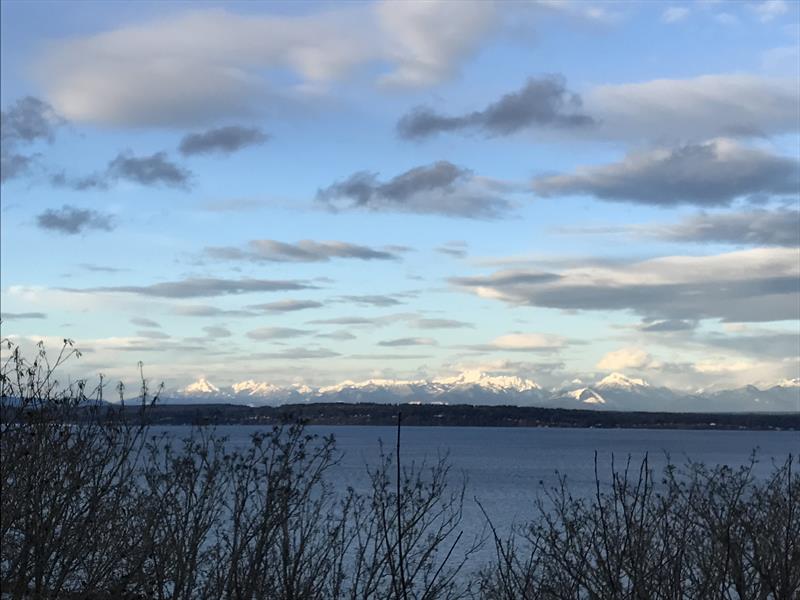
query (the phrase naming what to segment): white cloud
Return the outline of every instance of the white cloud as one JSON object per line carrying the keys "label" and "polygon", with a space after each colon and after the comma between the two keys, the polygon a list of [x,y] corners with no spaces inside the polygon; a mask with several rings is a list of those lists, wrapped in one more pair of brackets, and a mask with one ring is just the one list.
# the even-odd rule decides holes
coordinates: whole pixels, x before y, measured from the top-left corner
{"label": "white cloud", "polygon": [[562,337],[548,334],[532,333],[516,333],[501,336],[494,339],[489,345],[499,350],[526,351],[557,350],[566,344],[566,340]]}
{"label": "white cloud", "polygon": [[627,369],[645,369],[657,366],[651,355],[639,348],[623,348],[605,354],[596,365],[597,369],[608,372],[623,371]]}
{"label": "white cloud", "polygon": [[766,23],[788,12],[789,6],[785,0],[767,0],[758,4],[753,7],[760,21]]}
{"label": "white cloud", "polygon": [[664,23],[671,24],[679,22],[685,19],[689,15],[690,11],[687,7],[681,6],[670,6],[663,11],[661,19]]}

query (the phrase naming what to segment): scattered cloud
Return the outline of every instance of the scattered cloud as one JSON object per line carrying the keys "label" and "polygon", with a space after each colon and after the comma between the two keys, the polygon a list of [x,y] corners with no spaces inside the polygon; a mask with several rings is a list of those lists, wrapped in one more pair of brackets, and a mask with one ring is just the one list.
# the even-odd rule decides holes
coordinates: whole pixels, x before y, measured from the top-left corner
{"label": "scattered cloud", "polygon": [[266,312],[277,313],[284,313],[323,307],[324,306],[321,302],[306,300],[288,299],[274,302],[247,306],[249,309]]}
{"label": "scattered cloud", "polygon": [[796,78],[783,79],[741,74],[722,74],[683,79],[659,79],[637,83],[603,85],[592,88],[583,95],[586,112],[596,118],[598,125],[593,129],[571,131],[594,138],[669,144],[699,142],[718,137],[759,137],[775,134],[795,132],[800,128],[796,107],[800,101],[800,88]]}
{"label": "scattered cloud", "polygon": [[441,115],[428,107],[417,107],[398,121],[397,130],[401,137],[407,139],[420,139],[440,133],[467,130],[477,130],[491,136],[509,135],[522,130],[534,127],[579,128],[591,127],[596,122],[589,116],[581,112],[582,102],[580,96],[567,90],[565,79],[559,75],[551,75],[539,78],[530,78],[520,90],[507,94],[482,110],[458,116]]}
{"label": "scattered cloud", "polygon": [[291,360],[314,359],[320,359],[333,358],[341,355],[328,349],[319,348],[315,349],[307,348],[290,348],[278,352],[260,353],[253,354],[253,358],[258,359],[287,359]]}
{"label": "scattered cloud", "polygon": [[468,244],[463,241],[450,241],[434,249],[437,252],[455,258],[465,258],[467,255],[467,250]]}
{"label": "scattered cloud", "polygon": [[403,338],[399,338],[377,342],[379,346],[390,347],[421,346],[428,346],[437,345],[437,341],[432,338],[416,337],[407,337]]}
{"label": "scattered cloud", "polygon": [[617,264],[566,267],[559,273],[544,274],[540,272],[520,270],[499,271],[489,275],[453,278],[453,284],[480,296],[513,304],[568,310],[630,311],[648,319],[659,320],[679,319],[684,320],[717,319],[734,322],[747,322],[792,320],[800,318],[800,263],[795,249],[781,248],[760,248],[707,256],[670,256],[635,262],[621,262]]}
{"label": "scattered cloud", "polygon": [[344,330],[337,331],[325,333],[319,333],[314,337],[325,338],[340,341],[344,341],[356,339],[356,336],[348,331]]}
{"label": "scattered cloud", "polygon": [[580,169],[571,174],[543,176],[534,179],[533,188],[541,196],[548,197],[583,194],[610,201],[667,206],[690,204],[701,206],[727,206],[736,199],[758,194],[790,194],[796,192],[800,183],[800,163],[792,158],[775,155],[759,149],[745,147],[730,140],[721,139],[701,144],[690,144],[677,148],[630,153],[623,161],[598,167]]}
{"label": "scattered cloud", "polygon": [[150,319],[141,317],[135,317],[130,319],[130,322],[135,325],[148,328],[161,328],[160,324]]}
{"label": "scattered cloud", "polygon": [[39,228],[69,235],[84,233],[89,230],[113,231],[114,227],[113,217],[90,209],[82,209],[65,204],[61,209],[48,209],[36,216],[36,223]]}
{"label": "scattered cloud", "polygon": [[337,299],[344,302],[361,305],[381,307],[395,306],[404,303],[397,298],[402,296],[398,294],[399,295],[347,295],[339,297]]}
{"label": "scattered cloud", "polygon": [[311,240],[302,240],[296,243],[287,243],[274,240],[262,239],[248,242],[245,249],[231,246],[213,247],[207,247],[204,251],[205,255],[215,259],[224,260],[241,260],[253,262],[284,262],[297,263],[326,262],[334,258],[369,260],[399,260],[399,256],[388,251],[375,249],[365,246],[338,241],[327,241],[319,242]]}
{"label": "scattered cloud", "polygon": [[157,330],[141,330],[137,332],[137,336],[148,339],[158,339],[162,340],[166,339],[170,339],[171,336],[161,331]]}
{"label": "scattered cloud", "polygon": [[218,317],[222,316],[237,317],[249,317],[258,316],[258,313],[249,310],[231,309],[223,309],[208,305],[182,305],[174,308],[172,313],[179,316],[196,317]]}
{"label": "scattered cloud", "polygon": [[94,272],[109,273],[113,273],[126,272],[131,270],[127,268],[112,267],[87,263],[81,263],[79,267],[87,271]]}
{"label": "scattered cloud", "polygon": [[191,173],[170,161],[165,152],[158,152],[149,156],[136,157],[129,152],[121,153],[109,163],[107,171],[108,175],[111,179],[121,179],[137,183],[144,186],[164,185],[170,187],[184,188],[188,187]]}
{"label": "scattered cloud", "polygon": [[223,338],[227,338],[232,336],[232,332],[225,327],[221,326],[207,326],[202,328],[208,338],[217,339]]}
{"label": "scattered cloud", "polygon": [[45,319],[47,314],[39,312],[30,312],[16,313],[2,312],[0,315],[0,320],[4,321],[11,320]]}
{"label": "scattered cloud", "polygon": [[285,327],[266,327],[257,329],[247,332],[247,337],[251,339],[258,340],[285,339],[309,335],[311,331]]}
{"label": "scattered cloud", "polygon": [[768,22],[787,13],[789,9],[788,3],[784,0],[766,0],[752,6],[759,20],[764,23]]}
{"label": "scattered cloud", "polygon": [[602,371],[612,372],[617,371],[624,371],[628,369],[634,369],[634,370],[651,368],[656,364],[652,356],[645,351],[639,348],[623,348],[618,350],[610,352],[604,355],[597,364],[596,368]]}
{"label": "scattered cloud", "polygon": [[204,132],[187,134],[182,139],[179,146],[179,151],[185,156],[189,156],[201,154],[230,154],[247,147],[260,145],[266,142],[270,137],[257,127],[227,126],[208,130]]}
{"label": "scattered cloud", "polygon": [[690,9],[685,6],[669,6],[662,13],[661,19],[664,23],[671,24],[677,23],[686,19],[690,13]]}
{"label": "scattered cloud", "polygon": [[27,172],[31,163],[36,159],[35,155],[20,153],[20,147],[28,146],[38,141],[52,142],[56,128],[64,122],[49,104],[30,95],[17,100],[5,111],[0,111],[0,181],[4,182],[21,176]]}
{"label": "scattered cloud", "polygon": [[474,328],[474,325],[470,323],[462,321],[450,319],[434,318],[420,318],[413,321],[413,326],[420,329],[447,329],[470,328]]}
{"label": "scattered cloud", "polygon": [[652,228],[653,234],[662,239],[679,242],[741,244],[763,246],[775,246],[800,247],[800,211],[796,209],[777,209],[775,210],[756,210],[722,213],[702,213],[689,217],[674,225],[666,225]]}
{"label": "scattered cloud", "polygon": [[100,293],[119,293],[168,298],[189,298],[234,295],[257,292],[292,291],[315,288],[309,284],[297,281],[253,279],[241,279],[237,280],[213,278],[188,278],[180,280],[164,282],[143,286],[105,286],[79,289],[75,288],[61,288],[68,292],[93,294]]}
{"label": "scattered cloud", "polygon": [[512,204],[502,196],[502,185],[475,176],[470,170],[459,167],[447,161],[439,161],[432,164],[413,168],[384,182],[378,181],[378,174],[365,171],[358,172],[317,192],[317,201],[334,210],[360,209],[374,211],[403,212],[473,218],[497,218],[510,210]]}
{"label": "scattered cloud", "polygon": [[557,350],[565,346],[567,341],[564,337],[554,335],[535,333],[514,333],[501,336],[494,339],[487,346],[492,349],[520,352],[531,352],[552,351]]}
{"label": "scattered cloud", "polygon": [[688,331],[694,330],[697,326],[699,324],[695,321],[683,319],[670,319],[666,320],[649,320],[644,322],[639,329],[644,332],[665,332]]}

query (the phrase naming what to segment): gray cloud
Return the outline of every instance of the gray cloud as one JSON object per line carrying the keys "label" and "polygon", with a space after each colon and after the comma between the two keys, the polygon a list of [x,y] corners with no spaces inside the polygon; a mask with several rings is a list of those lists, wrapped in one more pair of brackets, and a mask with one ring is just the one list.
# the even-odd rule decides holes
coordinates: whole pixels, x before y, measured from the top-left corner
{"label": "gray cloud", "polygon": [[232,336],[231,331],[225,327],[221,326],[207,326],[202,329],[206,332],[207,337],[216,339],[223,338],[227,338]]}
{"label": "gray cloud", "polygon": [[736,199],[758,194],[796,194],[800,180],[800,163],[795,159],[774,155],[758,149],[748,148],[727,140],[717,140],[707,143],[685,145],[676,149],[650,151],[628,155],[622,162],[580,170],[572,174],[539,177],[533,181],[534,190],[543,197],[585,194],[604,200],[666,206],[693,204],[701,206],[726,206]]}
{"label": "gray cloud", "polygon": [[7,320],[13,320],[36,319],[46,319],[46,314],[39,312],[35,312],[13,313],[4,312],[0,314],[0,320],[6,321]]}
{"label": "gray cloud", "polygon": [[450,241],[434,249],[435,251],[455,258],[463,258],[467,256],[467,250],[468,244],[463,241]]}
{"label": "gray cloud", "polygon": [[134,182],[144,186],[164,185],[170,187],[187,188],[189,183],[191,173],[170,161],[165,152],[158,152],[149,156],[137,157],[128,152],[121,153],[109,163],[107,171],[109,177],[113,179],[122,179]]}
{"label": "gray cloud", "polygon": [[74,235],[90,230],[97,230],[110,231],[114,229],[112,216],[88,209],[81,209],[65,204],[61,209],[47,209],[36,217],[37,226],[42,229],[50,230],[65,234]]}
{"label": "gray cloud", "polygon": [[153,328],[161,328],[160,324],[150,319],[146,318],[139,317],[135,317],[130,319],[131,323],[142,327]]}
{"label": "gray cloud", "polygon": [[307,359],[316,359],[333,358],[341,355],[338,353],[327,349],[319,348],[315,349],[303,348],[290,348],[279,352],[261,353],[254,354],[252,358],[261,359],[288,359],[292,360]]}
{"label": "gray cloud", "polygon": [[161,331],[155,330],[141,330],[137,331],[137,335],[144,338],[151,339],[169,339],[170,337],[169,335]]}
{"label": "gray cloud", "polygon": [[437,345],[437,341],[431,338],[409,337],[405,338],[401,338],[389,340],[386,340],[378,342],[378,346],[391,347],[418,346],[426,346]]}
{"label": "gray cloud", "polygon": [[750,355],[760,358],[767,357],[800,357],[800,333],[795,332],[759,332],[750,334],[728,335],[709,335],[702,341],[712,346]]}
{"label": "gray cloud", "polygon": [[64,122],[55,112],[50,105],[34,97],[28,96],[18,100],[5,111],[0,111],[0,181],[4,182],[25,174],[36,156],[21,154],[19,150],[21,146],[26,146],[41,140],[51,142],[53,139],[56,128]]}
{"label": "gray cloud", "polygon": [[507,135],[532,127],[577,128],[589,127],[595,124],[595,120],[580,111],[582,103],[580,96],[567,90],[564,78],[558,75],[550,75],[540,78],[530,78],[520,90],[507,94],[484,109],[459,116],[448,116],[440,114],[428,107],[417,107],[398,121],[397,130],[400,136],[406,139],[419,139],[440,133],[470,129],[475,129],[492,136]]}
{"label": "gray cloud", "polygon": [[415,321],[414,326],[421,329],[443,329],[466,328],[474,328],[473,324],[461,321],[448,319],[428,318],[423,318]]}
{"label": "gray cloud", "polygon": [[226,126],[199,133],[188,134],[182,138],[178,150],[185,156],[214,153],[229,154],[250,146],[264,144],[270,137],[257,127]]}
{"label": "gray cloud", "polygon": [[79,289],[71,288],[62,288],[66,291],[81,293],[125,293],[156,297],[173,298],[189,298],[233,295],[256,292],[291,291],[309,289],[315,289],[310,285],[297,281],[268,280],[258,279],[242,279],[236,280],[212,278],[188,278],[182,280],[158,283],[145,286],[109,286]]}
{"label": "gray cloud", "polygon": [[205,317],[232,316],[230,317],[249,317],[258,316],[258,313],[247,310],[239,310],[235,309],[229,310],[207,305],[188,305],[184,306],[178,306],[174,308],[173,313],[180,316]]}
{"label": "gray cloud", "polygon": [[298,337],[310,334],[311,332],[307,330],[303,330],[285,327],[266,327],[250,331],[246,334],[250,339],[259,340],[284,339]]}
{"label": "gray cloud", "polygon": [[349,332],[344,330],[336,331],[335,332],[323,333],[318,334],[314,337],[325,338],[340,341],[344,341],[349,340],[356,339],[356,336]]}
{"label": "gray cloud", "polygon": [[659,238],[672,241],[706,243],[723,243],[795,247],[800,246],[800,212],[796,209],[779,209],[775,210],[756,210],[726,213],[702,213],[685,219],[679,223],[656,228],[654,234]]}
{"label": "gray cloud", "polygon": [[667,257],[615,265],[565,268],[560,274],[544,277],[539,273],[520,271],[502,271],[483,276],[453,278],[452,283],[481,296],[505,301],[512,304],[545,307],[566,310],[627,310],[651,320],[695,320],[712,318],[735,322],[791,320],[800,318],[800,266],[795,249],[771,248],[747,250],[712,256],[691,257],[687,256]]}
{"label": "gray cloud", "polygon": [[477,177],[470,171],[459,167],[447,161],[439,161],[428,165],[415,167],[385,182],[380,182],[376,173],[362,171],[317,192],[317,200],[335,210],[360,209],[375,211],[405,212],[475,218],[497,218],[511,209],[511,203],[497,193],[501,186]]}
{"label": "gray cloud", "polygon": [[310,324],[320,324],[325,325],[329,324],[336,325],[372,325],[376,323],[376,319],[372,319],[363,317],[339,317],[335,318],[313,320],[308,322]]}
{"label": "gray cloud", "polygon": [[279,313],[293,312],[297,311],[322,307],[324,305],[318,301],[288,299],[290,300],[275,301],[277,302],[252,305],[247,308],[260,311]]}
{"label": "gray cloud", "polygon": [[110,267],[101,265],[97,265],[88,263],[81,263],[79,266],[83,269],[92,272],[112,273],[116,273],[130,271],[130,269],[124,268]]}
{"label": "gray cloud", "polygon": [[319,242],[311,240],[302,240],[294,244],[265,239],[249,241],[245,249],[230,246],[220,247],[207,247],[203,252],[208,256],[216,259],[227,260],[243,260],[255,262],[326,262],[334,258],[356,259],[363,260],[398,260],[398,256],[386,251],[373,249],[365,246],[336,241]]}
{"label": "gray cloud", "polygon": [[384,307],[399,305],[403,303],[394,295],[348,295],[337,298],[340,300],[346,302],[362,305]]}

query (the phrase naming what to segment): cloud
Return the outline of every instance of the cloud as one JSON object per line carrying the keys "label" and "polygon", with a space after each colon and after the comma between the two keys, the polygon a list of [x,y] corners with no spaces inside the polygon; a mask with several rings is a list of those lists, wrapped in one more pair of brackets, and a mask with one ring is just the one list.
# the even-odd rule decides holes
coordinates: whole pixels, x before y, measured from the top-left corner
{"label": "cloud", "polygon": [[604,200],[664,206],[691,204],[702,206],[726,206],[738,198],[759,194],[794,194],[800,184],[800,163],[795,159],[771,154],[762,150],[742,146],[730,140],[721,139],[701,144],[689,144],[673,149],[660,149],[629,154],[623,161],[598,167],[578,169],[575,173],[537,177],[532,186],[540,196],[548,197],[585,194]]}
{"label": "cloud", "polygon": [[428,165],[413,168],[384,182],[379,182],[377,174],[364,171],[358,172],[317,192],[317,200],[335,210],[345,210],[358,209],[374,211],[404,212],[474,218],[497,218],[510,210],[512,204],[498,193],[500,187],[487,180],[476,177],[470,170],[461,168],[447,161],[439,161]]}
{"label": "cloud", "polygon": [[349,340],[356,339],[356,336],[349,332],[345,330],[334,331],[336,332],[322,333],[318,334],[314,337],[325,338],[340,341],[345,341]]}
{"label": "cloud", "polygon": [[258,340],[285,339],[308,335],[313,332],[293,328],[283,327],[267,327],[257,329],[247,332],[247,337],[251,339]]}
{"label": "cloud", "polygon": [[290,348],[279,352],[261,353],[254,354],[252,358],[259,359],[288,359],[292,360],[311,359],[318,359],[333,358],[341,355],[338,353],[327,349],[319,348],[315,349],[303,348]]}
{"label": "cloud", "polygon": [[4,312],[0,314],[0,320],[4,321],[11,320],[43,319],[47,318],[46,317],[46,313],[36,312],[12,313]]}
{"label": "cloud", "polygon": [[767,357],[775,357],[779,358],[788,357],[800,358],[800,331],[796,327],[794,331],[762,331],[741,335],[732,335],[710,334],[702,339],[703,343],[714,347],[762,358]]}
{"label": "cloud", "polygon": [[138,317],[130,318],[130,322],[135,325],[150,328],[161,328],[160,324],[150,319],[146,318]]}
{"label": "cloud", "polygon": [[296,311],[323,307],[323,303],[307,300],[298,300],[291,299],[255,305],[251,305],[247,308],[260,311],[279,313],[294,312]]}
{"label": "cloud", "polygon": [[221,309],[217,307],[206,305],[186,305],[182,306],[178,306],[173,309],[173,314],[181,316],[200,317],[216,317],[220,316],[247,317],[258,316],[258,313],[249,310],[229,309]]}
{"label": "cloud", "polygon": [[113,273],[117,273],[131,271],[127,268],[107,267],[109,266],[98,265],[87,263],[81,263],[79,266],[83,269],[92,272]]}
{"label": "cloud", "polygon": [[180,142],[179,151],[185,156],[216,153],[223,154],[229,154],[250,146],[260,145],[266,142],[270,137],[257,127],[227,126],[198,133],[193,133],[185,135]]}
{"label": "cloud", "polygon": [[232,335],[231,331],[225,327],[221,326],[207,326],[202,329],[206,332],[207,337],[215,339],[226,338],[231,337]]}
{"label": "cloud", "polygon": [[395,306],[403,303],[394,295],[347,295],[345,296],[338,297],[338,300],[361,305],[382,307]]}
{"label": "cloud", "polygon": [[757,210],[723,213],[702,213],[689,217],[674,225],[666,225],[652,229],[654,235],[662,239],[679,242],[744,244],[760,246],[775,246],[800,247],[800,211],[796,209],[777,209],[775,210]]}
{"label": "cloud", "polygon": [[647,332],[664,332],[687,331],[696,329],[697,325],[696,321],[680,319],[671,319],[667,320],[653,320],[647,321],[640,326],[640,331]]}
{"label": "cloud", "polygon": [[414,321],[414,327],[421,329],[445,329],[468,328],[474,328],[473,324],[461,321],[449,319],[431,318],[421,318]]}
{"label": "cloud", "polygon": [[644,350],[637,348],[624,348],[610,352],[604,355],[597,364],[596,368],[602,371],[614,372],[615,371],[623,371],[629,369],[644,369],[652,367],[655,363],[652,357]]}
{"label": "cloud", "polygon": [[607,139],[668,143],[698,142],[717,137],[758,136],[795,132],[800,128],[796,108],[800,100],[800,89],[797,79],[779,79],[743,74],[708,75],[686,79],[660,79],[636,83],[605,85],[592,88],[583,95],[586,112],[597,119],[597,127],[585,130],[572,130],[572,133]]}
{"label": "cloud", "polygon": [[18,100],[5,111],[0,111],[0,181],[4,182],[25,174],[31,164],[35,159],[35,155],[24,155],[19,152],[20,146],[27,146],[41,140],[49,142],[53,140],[56,128],[64,122],[49,104],[35,97],[27,96]]}
{"label": "cloud", "polygon": [[753,9],[756,13],[760,21],[764,23],[768,22],[787,13],[789,9],[789,6],[785,0],[766,0],[757,4],[753,5]]}
{"label": "cloud", "polygon": [[436,252],[450,256],[454,258],[465,258],[467,255],[467,250],[468,244],[463,241],[450,241],[434,249]]}
{"label": "cloud", "polygon": [[559,349],[566,345],[566,339],[560,336],[546,334],[532,333],[515,333],[501,336],[496,338],[489,343],[488,347],[493,349],[500,350],[527,352],[551,351]]}
{"label": "cloud", "polygon": [[378,346],[391,347],[420,346],[426,346],[437,345],[437,341],[431,338],[413,337],[407,337],[405,338],[392,339],[378,342]]}
{"label": "cloud", "polygon": [[61,209],[47,209],[36,217],[36,223],[39,228],[58,232],[64,234],[73,235],[92,230],[110,231],[114,229],[112,216],[88,209],[81,209],[65,204]]}
{"label": "cloud", "polygon": [[191,176],[190,172],[171,162],[163,151],[149,156],[137,157],[128,152],[122,152],[108,164],[107,174],[112,180],[121,179],[131,181],[144,186],[163,185],[170,187],[187,188]]}
{"label": "cloud", "polygon": [[435,84],[456,74],[461,64],[477,49],[481,41],[496,30],[501,18],[495,2],[462,2],[456,12],[444,3],[407,3],[387,2],[347,5],[293,15],[238,14],[224,9],[181,10],[149,21],[50,43],[35,61],[35,74],[56,109],[72,120],[124,126],[195,126],[261,114],[288,100],[276,87],[288,77],[301,89],[321,90],[361,69],[386,86],[414,87]]}
{"label": "cloud", "polygon": [[669,6],[662,13],[661,19],[664,23],[673,24],[684,20],[690,13],[689,7],[681,6]]}
{"label": "cloud", "polygon": [[190,298],[235,295],[256,292],[291,291],[315,288],[310,285],[297,281],[253,279],[241,279],[237,280],[213,278],[188,278],[180,280],[164,282],[143,286],[108,286],[78,289],[74,288],[62,288],[63,291],[88,294],[105,293],[118,293],[133,294],[151,297],[176,298]]}
{"label": "cloud", "polygon": [[155,330],[141,330],[137,332],[137,336],[148,339],[160,339],[162,340],[171,338],[169,335],[161,331]]}
{"label": "cloud", "polygon": [[246,250],[231,246],[215,247],[208,247],[203,251],[208,257],[224,260],[242,260],[254,262],[287,262],[294,263],[327,262],[333,258],[357,259],[362,260],[399,260],[398,255],[382,250],[378,250],[364,246],[338,241],[329,241],[319,242],[311,240],[302,240],[294,244],[272,240],[264,239],[247,242]]}
{"label": "cloud", "polygon": [[507,94],[482,110],[458,116],[448,116],[440,114],[428,107],[417,107],[398,121],[397,130],[401,137],[407,139],[419,139],[440,133],[475,129],[491,136],[509,135],[524,129],[535,127],[580,128],[593,126],[595,120],[580,111],[582,103],[580,96],[567,90],[564,78],[558,75],[550,75],[540,78],[530,78],[520,90]]}
{"label": "cloud", "polygon": [[716,319],[733,322],[747,322],[792,320],[800,318],[800,263],[795,249],[775,248],[760,248],[707,256],[669,256],[641,261],[602,265],[567,266],[558,273],[544,274],[540,272],[520,270],[499,271],[488,275],[450,279],[453,284],[480,296],[513,304],[571,310],[630,311],[645,318],[656,320],[683,319],[687,320]]}

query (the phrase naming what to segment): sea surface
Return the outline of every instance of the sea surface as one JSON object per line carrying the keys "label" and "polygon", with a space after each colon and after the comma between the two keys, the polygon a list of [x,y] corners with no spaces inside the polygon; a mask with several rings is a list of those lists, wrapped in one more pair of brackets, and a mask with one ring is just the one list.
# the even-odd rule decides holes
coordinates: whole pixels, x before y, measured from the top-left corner
{"label": "sea surface", "polygon": [[[476,499],[481,503],[497,529],[503,533],[535,516],[535,500],[548,489],[558,484],[559,474],[565,476],[573,496],[591,497],[595,492],[595,452],[599,477],[606,485],[611,480],[612,460],[617,469],[623,469],[629,458],[634,479],[645,456],[657,476],[667,463],[683,465],[689,460],[709,465],[727,465],[735,468],[749,463],[755,451],[757,462],[753,472],[759,477],[767,477],[776,462],[783,463],[791,453],[796,459],[800,449],[800,433],[785,431],[745,431],[543,428],[429,427],[403,427],[401,431],[401,461],[404,466],[436,463],[439,456],[446,455],[451,466],[450,479],[454,489],[459,489],[462,482],[466,485],[463,527],[465,534],[479,534],[485,522]],[[378,465],[382,441],[385,452],[394,454],[397,430],[393,427],[355,426],[309,426],[308,432],[322,436],[333,435],[342,454],[340,462],[329,472],[329,481],[343,491],[349,486],[362,493],[369,490],[368,468]],[[265,427],[234,425],[217,427],[217,432],[228,437],[231,448],[248,446],[251,434]],[[163,428],[178,437],[185,436],[191,428],[178,426]]]}

